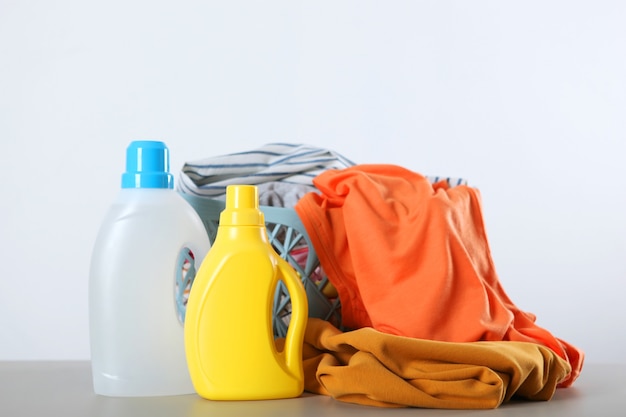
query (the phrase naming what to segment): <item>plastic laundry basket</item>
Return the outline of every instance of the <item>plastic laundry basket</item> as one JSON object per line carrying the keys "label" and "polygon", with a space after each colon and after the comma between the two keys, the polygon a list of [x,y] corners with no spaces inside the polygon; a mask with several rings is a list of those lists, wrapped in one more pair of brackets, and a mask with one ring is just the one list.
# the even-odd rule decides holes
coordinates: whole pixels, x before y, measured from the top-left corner
{"label": "plastic laundry basket", "polygon": [[[309,306],[309,316],[329,321],[337,327],[341,327],[341,307],[339,298],[329,298],[321,291],[328,283],[328,279],[320,267],[319,260],[308,236],[295,210],[281,207],[261,206],[260,208],[264,213],[268,235],[270,242],[281,257],[289,262],[300,275],[307,295]],[[180,194],[191,204],[200,216],[209,235],[211,242],[215,241],[220,215],[226,206],[224,201],[182,193]],[[291,304],[289,295],[282,281],[278,286],[275,296],[273,310],[273,325],[275,337],[285,337],[291,313]]]}

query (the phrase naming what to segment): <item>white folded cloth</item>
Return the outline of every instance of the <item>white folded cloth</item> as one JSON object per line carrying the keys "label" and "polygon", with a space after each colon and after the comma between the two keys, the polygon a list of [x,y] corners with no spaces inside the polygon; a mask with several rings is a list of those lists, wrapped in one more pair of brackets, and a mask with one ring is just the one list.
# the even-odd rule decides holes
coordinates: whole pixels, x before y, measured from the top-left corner
{"label": "white folded cloth", "polygon": [[259,204],[286,207],[293,207],[301,196],[308,192],[317,191],[311,180],[327,169],[341,169],[356,165],[352,161],[334,151],[303,144],[277,143],[269,143],[257,149],[236,153],[212,157],[185,163],[179,176],[177,187],[181,192],[220,199],[224,199],[226,186],[236,184],[257,185],[259,189]]}

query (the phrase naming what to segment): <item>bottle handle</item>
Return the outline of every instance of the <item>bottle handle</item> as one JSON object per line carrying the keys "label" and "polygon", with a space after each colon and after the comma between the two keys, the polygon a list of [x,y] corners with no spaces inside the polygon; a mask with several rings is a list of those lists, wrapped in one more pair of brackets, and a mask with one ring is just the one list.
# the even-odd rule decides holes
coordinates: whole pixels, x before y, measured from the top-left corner
{"label": "bottle handle", "polygon": [[308,301],[304,287],[296,271],[285,261],[281,259],[278,266],[290,296],[292,309],[291,316],[285,339],[284,349],[286,365],[290,372],[295,376],[302,374],[302,358],[303,340],[308,318]]}

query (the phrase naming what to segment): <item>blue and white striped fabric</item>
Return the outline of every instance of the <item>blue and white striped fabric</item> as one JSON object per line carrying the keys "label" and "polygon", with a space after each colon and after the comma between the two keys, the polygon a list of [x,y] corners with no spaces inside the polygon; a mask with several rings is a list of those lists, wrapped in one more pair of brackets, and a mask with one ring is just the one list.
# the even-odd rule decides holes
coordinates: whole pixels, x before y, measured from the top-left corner
{"label": "blue and white striped fabric", "polygon": [[451,188],[452,187],[462,185],[468,185],[468,183],[466,179],[457,177],[453,177],[433,176],[426,176],[427,179],[433,184],[438,182],[441,181],[445,180]]}
{"label": "blue and white striped fabric", "polygon": [[308,187],[314,192],[312,181],[316,176],[329,169],[342,169],[355,165],[352,161],[333,151],[303,144],[271,143],[253,150],[209,158],[185,163],[178,181],[178,189],[185,193],[210,197],[220,197],[224,195],[226,186],[234,184],[241,184],[258,185],[278,182]]}

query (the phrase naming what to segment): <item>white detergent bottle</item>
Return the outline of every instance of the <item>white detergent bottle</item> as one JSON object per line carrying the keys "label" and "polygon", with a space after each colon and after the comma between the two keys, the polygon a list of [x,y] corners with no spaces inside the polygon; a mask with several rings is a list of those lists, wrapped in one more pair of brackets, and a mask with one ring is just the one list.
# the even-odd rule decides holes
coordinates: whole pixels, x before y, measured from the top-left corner
{"label": "white detergent bottle", "polygon": [[103,220],[92,254],[89,283],[89,299],[91,358],[94,390],[96,394],[108,396],[150,396],[191,394],[195,392],[186,363],[183,325],[188,293],[196,271],[210,247],[208,235],[198,214],[173,188],[173,176],[169,172],[169,150],[162,141],[134,141],[127,148],[126,171],[122,176],[122,189]]}

